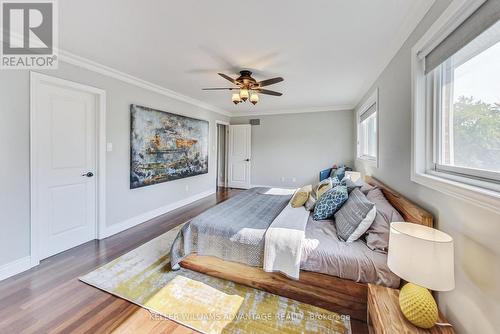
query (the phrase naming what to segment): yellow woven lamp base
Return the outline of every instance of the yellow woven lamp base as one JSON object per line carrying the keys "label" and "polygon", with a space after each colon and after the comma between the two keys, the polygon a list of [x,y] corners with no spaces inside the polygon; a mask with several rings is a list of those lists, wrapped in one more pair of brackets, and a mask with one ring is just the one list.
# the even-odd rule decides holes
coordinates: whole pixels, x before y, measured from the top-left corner
{"label": "yellow woven lamp base", "polygon": [[399,301],[401,310],[405,317],[414,325],[421,328],[432,328],[438,319],[438,310],[437,305],[431,293],[425,288],[408,282],[401,290],[399,296]]}

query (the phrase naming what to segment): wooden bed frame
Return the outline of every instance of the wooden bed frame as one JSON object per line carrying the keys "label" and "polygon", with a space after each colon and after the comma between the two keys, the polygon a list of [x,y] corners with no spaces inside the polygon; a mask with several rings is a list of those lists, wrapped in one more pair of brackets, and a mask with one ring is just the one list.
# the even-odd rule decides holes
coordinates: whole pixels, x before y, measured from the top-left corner
{"label": "wooden bed frame", "polygon": [[[299,281],[292,280],[279,273],[268,273],[257,267],[253,267],[240,263],[232,262],[209,256],[199,256],[192,254],[180,263],[182,267],[216,277],[224,279],[317,306],[332,311],[347,315],[354,319],[366,321],[367,307],[367,284],[353,281],[315,272],[301,271]],[[431,214],[389,188],[379,181],[371,177],[365,177],[366,182],[381,189],[388,200],[401,214],[406,221],[427,226],[433,227],[433,218]]]}

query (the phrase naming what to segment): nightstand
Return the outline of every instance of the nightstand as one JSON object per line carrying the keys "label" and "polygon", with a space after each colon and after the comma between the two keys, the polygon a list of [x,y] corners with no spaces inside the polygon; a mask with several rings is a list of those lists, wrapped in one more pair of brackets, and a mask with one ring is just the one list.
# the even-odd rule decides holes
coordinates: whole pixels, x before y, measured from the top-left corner
{"label": "nightstand", "polygon": [[[399,290],[371,284],[368,284],[368,317],[367,321],[370,334],[402,334],[406,333],[435,334],[450,334],[455,333],[452,327],[446,326],[436,326],[427,330],[416,327],[406,320],[399,307]],[[447,321],[440,312],[438,322],[447,323]]]}

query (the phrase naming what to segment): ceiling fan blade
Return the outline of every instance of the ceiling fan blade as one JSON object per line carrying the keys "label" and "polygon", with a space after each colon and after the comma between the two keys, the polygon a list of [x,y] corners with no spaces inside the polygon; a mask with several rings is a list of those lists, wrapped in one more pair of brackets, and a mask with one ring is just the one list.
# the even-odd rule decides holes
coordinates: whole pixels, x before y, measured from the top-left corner
{"label": "ceiling fan blade", "polygon": [[227,75],[222,73],[218,73],[220,76],[234,84],[238,84],[236,80],[232,78]]}
{"label": "ceiling fan blade", "polygon": [[263,89],[257,89],[256,91],[262,94],[277,96],[282,96],[283,94],[279,92]]}
{"label": "ceiling fan blade", "polygon": [[233,90],[238,89],[240,88],[204,88],[201,90]]}
{"label": "ceiling fan blade", "polygon": [[261,81],[257,83],[260,87],[262,87],[278,83],[283,81],[285,80],[281,77],[278,77],[274,78]]}

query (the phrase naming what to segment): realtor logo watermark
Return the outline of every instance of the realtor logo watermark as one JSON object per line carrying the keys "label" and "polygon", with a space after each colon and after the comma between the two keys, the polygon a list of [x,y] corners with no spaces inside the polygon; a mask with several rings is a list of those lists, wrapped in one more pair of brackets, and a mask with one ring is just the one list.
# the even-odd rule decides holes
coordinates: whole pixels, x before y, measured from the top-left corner
{"label": "realtor logo watermark", "polygon": [[1,0],[2,42],[0,69],[56,69],[58,64],[57,45],[57,9],[55,0],[34,0],[27,2],[8,0]]}

